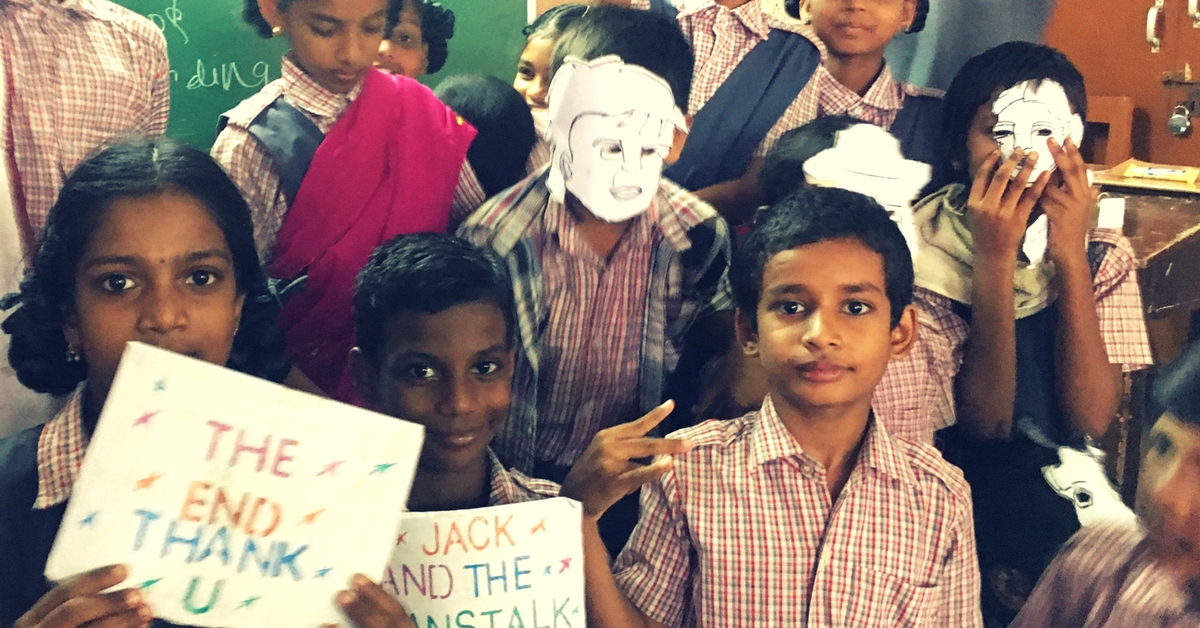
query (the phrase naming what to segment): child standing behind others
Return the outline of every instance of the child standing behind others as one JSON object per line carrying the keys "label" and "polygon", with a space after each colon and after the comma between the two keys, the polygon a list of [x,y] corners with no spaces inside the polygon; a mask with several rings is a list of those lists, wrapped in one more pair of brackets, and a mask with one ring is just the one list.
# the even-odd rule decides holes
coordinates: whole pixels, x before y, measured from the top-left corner
{"label": "child standing behind others", "polygon": [[384,32],[396,21],[399,4],[388,0],[245,0],[244,16],[264,37],[287,36],[292,48],[282,61],[282,76],[227,113],[212,152],[244,194],[251,208],[257,246],[271,277],[293,283],[306,275],[304,287],[286,296],[280,320],[296,365],[322,390],[341,401],[357,400],[347,361],[354,340],[349,301],[354,279],[374,247],[399,233],[450,230],[485,198],[465,156],[475,131],[418,82],[372,68]]}
{"label": "child standing behind others", "polygon": [[[660,176],[663,164],[670,161],[684,138],[681,106],[686,104],[692,66],[691,52],[673,20],[647,12],[611,7],[593,7],[561,36],[554,55],[554,77],[548,97],[553,154],[550,166],[483,205],[458,231],[468,241],[494,249],[510,268],[517,304],[519,339],[512,406],[493,446],[504,463],[535,476],[560,481],[598,431],[644,415],[664,401],[666,380],[675,369],[686,333],[701,320],[732,309],[726,278],[730,243],[726,225],[709,205]],[[609,543],[618,549],[636,520],[637,504],[631,497],[606,522]]]}
{"label": "child standing behind others", "polygon": [[[670,435],[694,445],[689,451],[661,461],[667,472],[642,488],[642,518],[611,572],[594,523],[604,510],[585,507],[585,562],[589,622],[604,628],[687,626],[734,628],[744,626],[811,626],[980,628],[979,579],[968,490],[960,472],[945,461],[932,446],[894,438],[871,413],[872,394],[890,361],[904,357],[916,336],[910,253],[897,226],[874,200],[846,190],[822,188],[798,192],[764,211],[739,249],[732,274],[737,302],[737,335],[745,351],[763,363],[770,389],[759,411],[730,421],[712,420]],[[564,483],[563,492],[607,493],[610,503],[624,494],[628,449],[638,443],[629,439],[593,443]]]}
{"label": "child standing behind others", "polygon": [[522,30],[527,39],[519,60],[513,86],[524,98],[533,116],[538,139],[529,157],[528,172],[532,173],[550,162],[550,145],[547,136],[547,96],[551,80],[551,63],[554,46],[562,32],[588,10],[584,4],[570,3],[556,6],[546,11]]}

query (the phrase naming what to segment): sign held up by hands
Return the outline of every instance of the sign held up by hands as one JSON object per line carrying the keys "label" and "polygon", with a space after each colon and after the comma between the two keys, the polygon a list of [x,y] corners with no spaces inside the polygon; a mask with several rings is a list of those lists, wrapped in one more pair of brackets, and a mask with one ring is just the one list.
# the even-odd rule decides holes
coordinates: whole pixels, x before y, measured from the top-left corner
{"label": "sign held up by hands", "polygon": [[381,581],[382,587],[401,601],[416,626],[459,628],[583,628],[586,624],[581,517],[581,505],[564,497],[538,501],[470,510],[405,514],[389,566]]}
{"label": "sign held up by hands", "polygon": [[130,566],[125,585],[139,588],[158,617],[184,625],[239,628],[347,623],[332,600],[354,573],[378,574],[385,565],[410,489],[423,438],[422,427],[292,390],[223,368],[133,342],[127,348],[76,483],[45,572],[53,582],[95,567],[118,563]]}

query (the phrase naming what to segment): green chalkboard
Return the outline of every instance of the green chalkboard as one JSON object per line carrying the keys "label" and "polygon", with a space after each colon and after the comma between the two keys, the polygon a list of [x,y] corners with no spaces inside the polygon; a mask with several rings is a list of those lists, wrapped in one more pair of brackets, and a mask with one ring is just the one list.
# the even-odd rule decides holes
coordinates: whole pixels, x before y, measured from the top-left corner
{"label": "green chalkboard", "polygon": [[[215,138],[216,121],[219,115],[279,76],[279,61],[287,49],[286,39],[263,40],[241,18],[242,0],[115,0],[120,4],[149,17],[165,34],[172,71],[171,111],[168,134],[208,150]],[[444,77],[461,73],[484,73],[511,80],[524,40],[520,33],[526,14],[526,0],[441,0],[456,16],[456,36],[451,40],[447,65],[437,74],[426,78],[425,83],[433,86]]]}

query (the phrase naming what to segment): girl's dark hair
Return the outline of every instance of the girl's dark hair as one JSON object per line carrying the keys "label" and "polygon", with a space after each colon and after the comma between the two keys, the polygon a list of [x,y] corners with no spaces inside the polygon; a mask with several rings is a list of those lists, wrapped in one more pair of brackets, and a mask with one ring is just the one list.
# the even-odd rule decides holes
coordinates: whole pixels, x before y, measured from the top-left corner
{"label": "girl's dark hair", "polygon": [[1200,427],[1200,342],[1195,342],[1185,354],[1166,367],[1162,373],[1155,378],[1153,389],[1153,399],[1162,410],[1171,412],[1177,419],[1194,427]]}
{"label": "girl's dark hair", "polygon": [[454,12],[438,3],[427,0],[403,0],[409,2],[415,3],[421,24],[422,39],[427,47],[427,74],[433,74],[442,69],[448,57],[448,40],[454,36],[455,28],[455,17]]}
{"label": "girl's dark hair", "polygon": [[[273,37],[272,28],[260,11],[257,0],[244,0],[242,15],[244,21],[255,29],[258,35],[263,38],[268,39]],[[385,32],[390,32],[391,28],[397,23],[403,0],[387,0],[386,27]],[[275,0],[278,8],[282,13],[288,10],[295,0]]]}
{"label": "girl's dark hair", "polygon": [[588,9],[587,5],[576,3],[567,3],[550,8],[521,30],[526,39],[542,38],[557,39],[560,34],[576,20],[582,16]]}
{"label": "girl's dark hair", "polygon": [[1067,57],[1057,50],[1043,45],[1020,41],[1004,43],[969,59],[954,77],[945,94],[943,110],[943,123],[950,169],[945,171],[956,171],[961,180],[971,175],[964,170],[968,161],[967,141],[975,115],[981,107],[991,102],[1003,91],[1025,81],[1033,81],[1038,85],[1045,80],[1052,80],[1061,85],[1073,110],[1086,122],[1087,100],[1084,78]]}
{"label": "girl's dark hair", "polygon": [[394,316],[407,313],[436,314],[458,305],[476,302],[492,303],[499,309],[504,319],[509,347],[515,342],[516,326],[513,287],[505,264],[492,250],[480,247],[448,234],[416,233],[399,235],[374,250],[367,263],[358,275],[353,295],[353,315],[357,336],[357,345],[371,364],[379,367],[388,350],[386,346],[388,324]]}
{"label": "girl's dark hair", "polygon": [[756,313],[762,290],[763,269],[770,260],[780,252],[824,241],[840,239],[855,239],[881,256],[885,275],[885,290],[890,306],[890,319],[893,327],[898,323],[905,307],[912,301],[914,275],[911,255],[898,226],[879,203],[864,195],[836,188],[811,188],[800,190],[764,210],[757,218],[752,230],[735,251],[730,277],[733,294],[738,308],[748,315],[752,324],[757,327]]}
{"label": "girl's dark hair", "polygon": [[507,82],[491,76],[469,75],[451,76],[440,83],[434,93],[444,103],[474,126],[479,133],[468,148],[468,158],[486,195],[490,198],[525,178],[528,159],[537,137],[531,112],[523,97]]}
{"label": "girl's dark hair", "polygon": [[89,240],[114,200],[125,198],[138,198],[169,192],[182,193],[200,202],[223,233],[231,253],[237,290],[246,297],[227,367],[274,381],[282,381],[291,369],[282,334],[275,323],[280,309],[270,290],[256,252],[248,206],[235,185],[211,156],[193,147],[164,138],[136,138],[115,143],[86,159],[67,179],[50,213],[39,249],[17,292],[4,298],[5,309],[20,305],[1,326],[11,337],[9,361],[23,385],[40,393],[67,394],[86,378],[86,361],[70,363],[66,358],[67,344],[63,330],[67,314],[74,310],[75,274]]}
{"label": "girl's dark hair", "polygon": [[759,186],[764,204],[771,205],[799,189],[807,187],[803,167],[805,162],[819,153],[834,146],[837,133],[854,125],[869,123],[846,115],[819,117],[782,135],[765,157],[759,175]]}

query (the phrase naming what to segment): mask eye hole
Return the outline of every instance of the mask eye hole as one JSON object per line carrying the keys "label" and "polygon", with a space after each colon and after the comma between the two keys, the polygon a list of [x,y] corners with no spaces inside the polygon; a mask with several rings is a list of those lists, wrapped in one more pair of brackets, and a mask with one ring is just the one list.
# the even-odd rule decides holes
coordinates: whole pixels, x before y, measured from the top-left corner
{"label": "mask eye hole", "polygon": [[1088,508],[1094,503],[1094,499],[1092,493],[1089,489],[1082,487],[1077,487],[1073,493],[1073,500],[1079,508]]}

